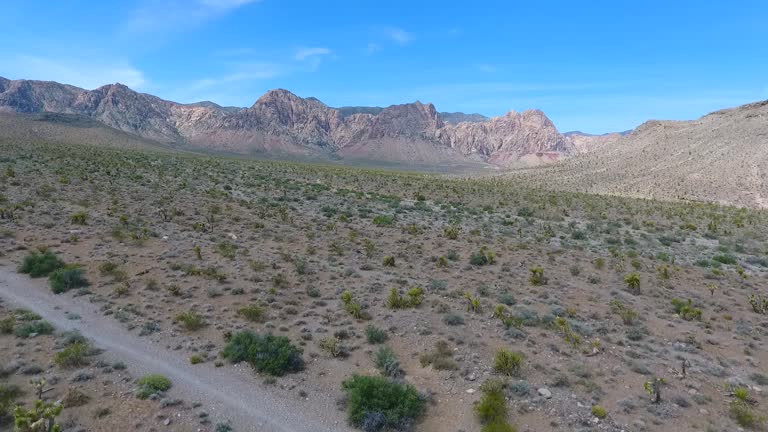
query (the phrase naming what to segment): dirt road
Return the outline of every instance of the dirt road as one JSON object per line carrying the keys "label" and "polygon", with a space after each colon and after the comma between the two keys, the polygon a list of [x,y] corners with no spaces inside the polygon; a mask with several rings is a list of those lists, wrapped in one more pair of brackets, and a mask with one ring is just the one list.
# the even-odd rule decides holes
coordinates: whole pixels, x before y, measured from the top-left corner
{"label": "dirt road", "polygon": [[[173,381],[172,395],[183,400],[202,402],[214,419],[229,420],[237,431],[272,432],[299,432],[350,431],[335,408],[334,401],[322,398],[306,401],[291,399],[271,394],[257,387],[251,371],[232,368],[216,368],[206,365],[192,365],[182,353],[172,351],[130,333],[115,321],[98,313],[95,305],[67,295],[54,295],[48,287],[45,279],[32,279],[16,273],[13,267],[0,264],[0,297],[8,304],[30,310],[42,316],[60,330],[78,330],[98,347],[127,364],[135,377],[150,373],[158,373],[166,376]],[[69,320],[64,311],[80,315],[81,320]]]}

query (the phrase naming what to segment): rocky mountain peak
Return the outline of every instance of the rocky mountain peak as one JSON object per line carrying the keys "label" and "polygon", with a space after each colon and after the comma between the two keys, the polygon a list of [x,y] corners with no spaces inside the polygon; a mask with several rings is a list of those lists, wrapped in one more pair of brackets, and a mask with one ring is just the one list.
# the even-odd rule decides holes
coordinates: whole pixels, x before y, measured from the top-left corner
{"label": "rocky mountain peak", "polygon": [[135,91],[120,83],[110,84],[91,91],[51,82],[0,79],[0,110],[16,112],[46,112],[83,115],[114,128],[154,140],[248,153],[252,151],[302,153],[331,152],[353,154],[357,157],[415,162],[422,158],[427,160],[437,151],[452,160],[459,160],[471,155],[479,155],[487,160],[505,165],[526,155],[544,152],[568,154],[571,142],[561,135],[541,110],[530,110],[519,113],[512,111],[504,116],[488,119],[480,115],[457,113],[451,118],[460,122],[447,122],[432,104],[419,101],[382,108],[364,107],[331,108],[316,98],[303,98],[285,89],[275,89],[264,94],[249,108],[224,108],[210,102],[180,104]]}

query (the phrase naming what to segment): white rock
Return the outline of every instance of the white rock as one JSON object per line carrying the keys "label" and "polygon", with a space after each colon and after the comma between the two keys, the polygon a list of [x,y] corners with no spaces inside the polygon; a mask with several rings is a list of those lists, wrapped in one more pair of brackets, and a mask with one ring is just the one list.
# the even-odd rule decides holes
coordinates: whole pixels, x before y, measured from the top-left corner
{"label": "white rock", "polygon": [[550,399],[552,396],[551,391],[545,388],[539,388],[538,390],[538,394],[543,397],[547,399]]}

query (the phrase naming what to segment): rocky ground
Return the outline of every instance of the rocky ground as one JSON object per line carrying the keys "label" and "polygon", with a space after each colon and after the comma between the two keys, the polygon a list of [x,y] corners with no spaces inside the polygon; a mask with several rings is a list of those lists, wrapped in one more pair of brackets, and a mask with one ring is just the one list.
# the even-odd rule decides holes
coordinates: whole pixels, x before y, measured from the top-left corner
{"label": "rocky ground", "polygon": [[[253,373],[251,390],[304,404],[298,410],[345,424],[342,382],[352,374],[380,375],[372,356],[383,344],[394,350],[404,381],[413,384],[430,402],[414,429],[422,431],[474,431],[482,429],[474,410],[484,381],[503,378],[510,423],[521,431],[576,430],[692,430],[725,431],[761,427],[765,410],[768,317],[749,306],[751,294],[767,296],[768,245],[765,212],[702,204],[684,204],[539,190],[500,179],[457,179],[377,171],[24,142],[0,142],[0,208],[0,261],[15,269],[32,251],[47,248],[66,262],[80,264],[90,285],[57,295],[115,322],[128,334],[196,362],[201,374],[209,370],[239,371],[219,354],[231,333],[244,329],[287,336],[303,350],[304,371],[275,378]],[[212,430],[228,420],[199,417],[207,408],[171,389],[163,400],[137,400],[134,393],[139,376],[94,356],[85,370],[93,378],[70,385],[74,372],[52,361],[62,334],[32,336],[0,335],[4,381],[26,390],[20,401],[28,404],[35,396],[26,381],[45,376],[53,389],[43,397],[53,402],[72,387],[92,396],[83,406],[63,409],[67,430],[105,430],[127,424],[139,430]],[[500,348],[524,354],[522,367],[507,376],[494,362]],[[421,300],[404,309],[387,307],[392,288],[407,298],[411,288],[422,288]],[[661,377],[661,403],[653,403],[643,386]],[[753,421],[733,410],[743,388]],[[369,343],[367,326],[374,326],[387,334],[384,344]],[[185,329],[178,315],[195,313],[203,324]],[[263,314],[250,321],[239,310],[256,305]],[[15,316],[18,324],[25,315],[4,306],[0,319]],[[343,299],[347,291],[361,308],[353,314]],[[164,420],[177,412],[183,415],[166,425]],[[173,399],[181,400],[179,407],[162,406]],[[107,406],[109,414],[93,414]]]}

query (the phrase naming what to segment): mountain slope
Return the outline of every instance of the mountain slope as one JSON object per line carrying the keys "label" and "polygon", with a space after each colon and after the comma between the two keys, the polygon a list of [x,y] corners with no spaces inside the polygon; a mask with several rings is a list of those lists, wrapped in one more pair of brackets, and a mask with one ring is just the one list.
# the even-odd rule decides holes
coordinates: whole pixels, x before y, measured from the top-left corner
{"label": "mountain slope", "polygon": [[[551,162],[574,151],[571,142],[560,134],[550,120],[540,111],[514,112],[492,119],[459,113],[440,114],[433,105],[418,102],[387,107],[347,107],[340,109],[331,108],[315,98],[301,98],[286,90],[272,90],[261,97],[249,108],[222,107],[211,102],[181,104],[136,92],[121,84],[107,85],[91,91],[53,82],[19,80],[15,81],[0,78],[0,112],[37,113],[47,112],[85,116],[96,120],[112,128],[165,144],[184,145],[189,147],[246,154],[261,153],[310,157],[342,157],[391,162],[417,163],[483,161],[504,166],[516,164]],[[444,118],[453,120],[470,120],[454,123]]]}
{"label": "mountain slope", "polygon": [[522,172],[518,175],[532,178],[541,185],[585,192],[617,194],[640,197],[708,201],[752,207],[768,208],[768,100],[712,113],[694,121],[649,121],[625,136],[618,134],[608,138],[598,151],[575,157],[555,166]]}

